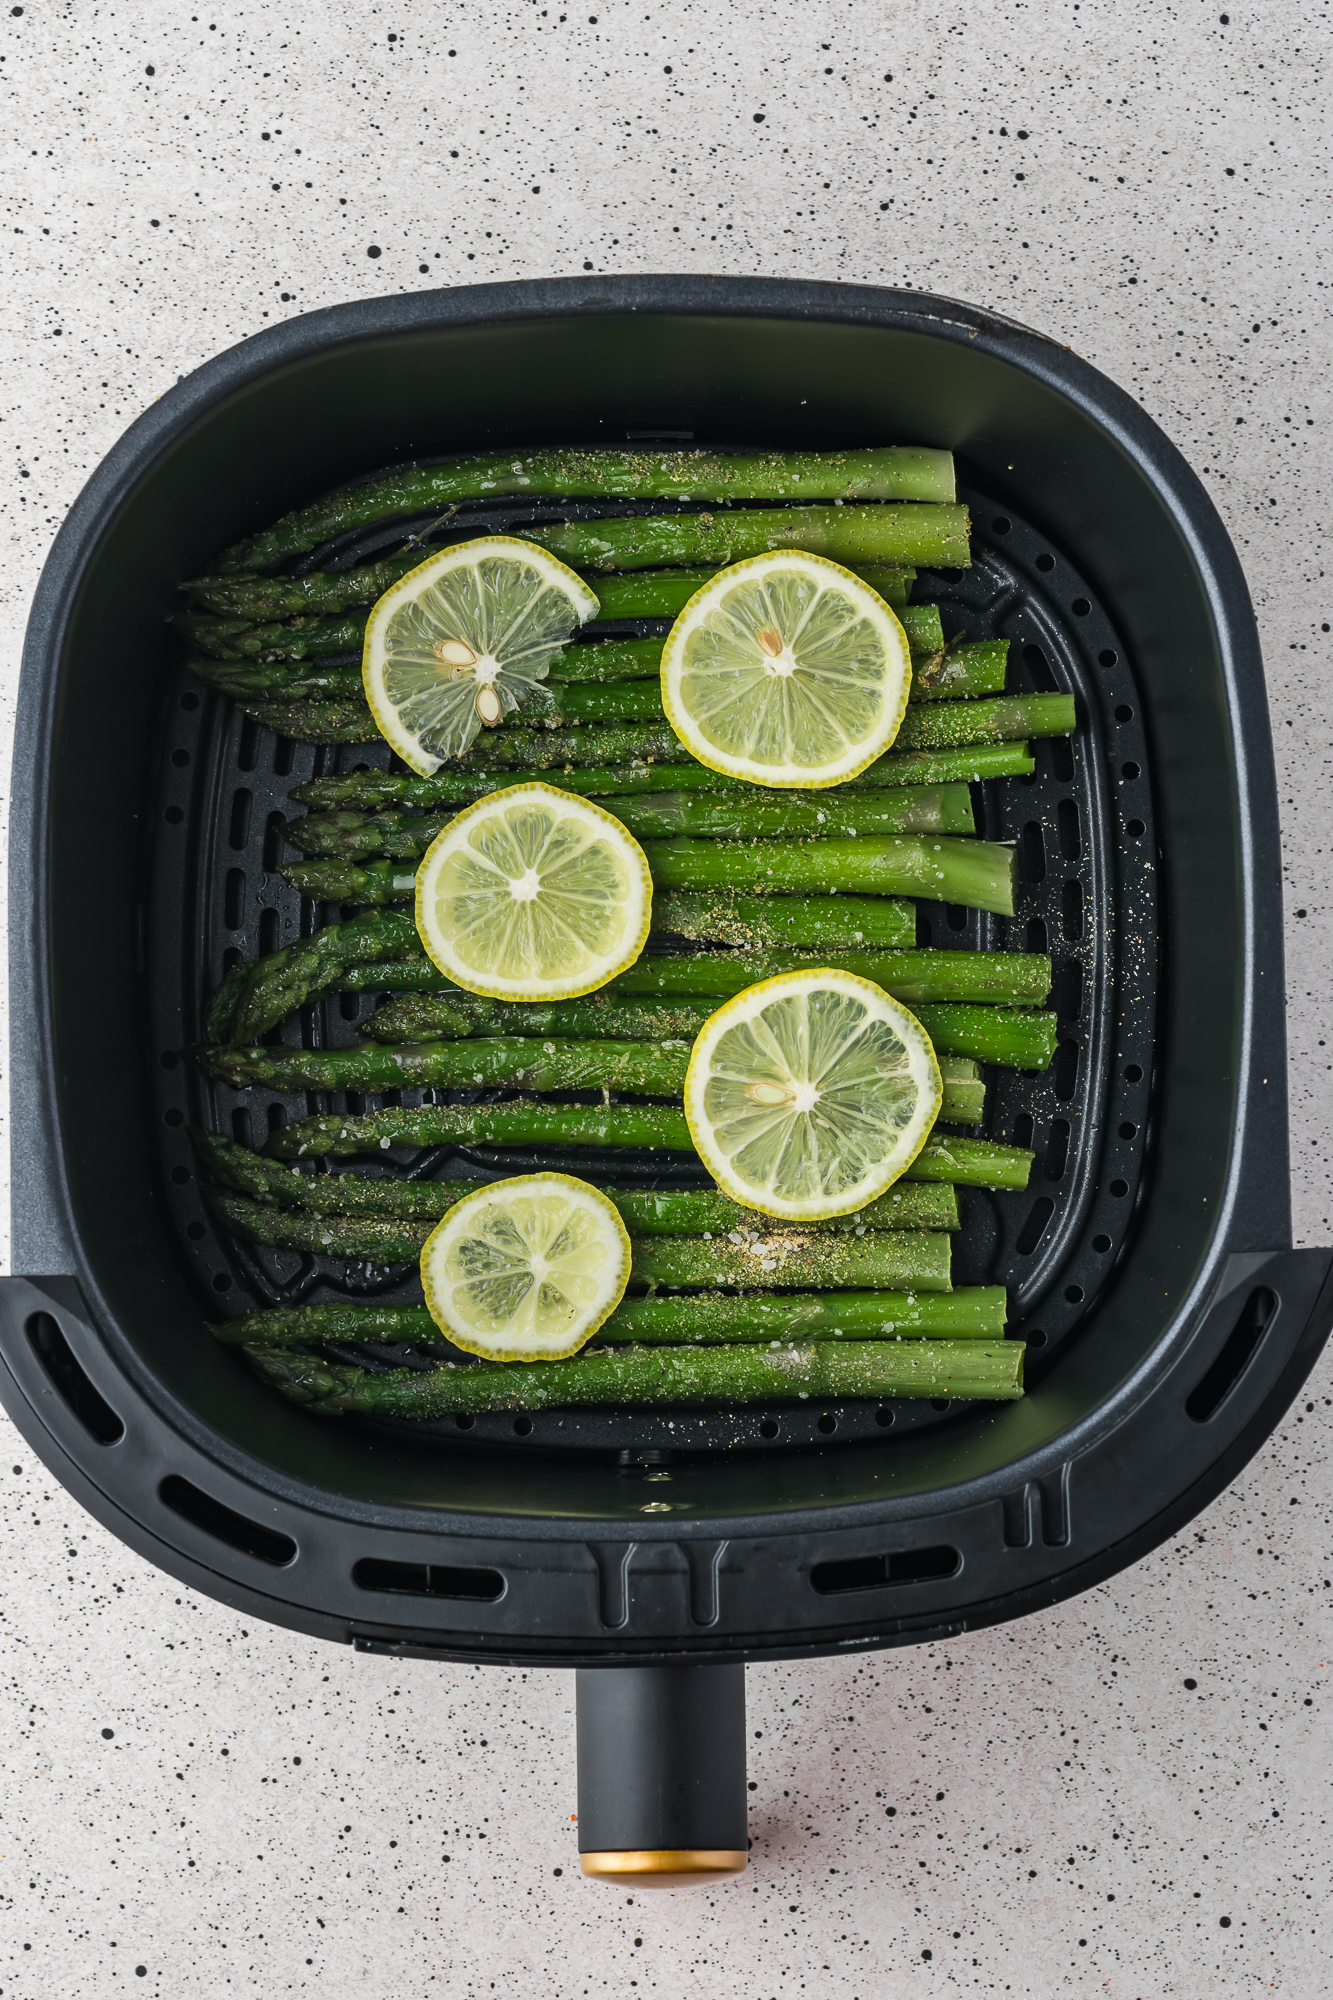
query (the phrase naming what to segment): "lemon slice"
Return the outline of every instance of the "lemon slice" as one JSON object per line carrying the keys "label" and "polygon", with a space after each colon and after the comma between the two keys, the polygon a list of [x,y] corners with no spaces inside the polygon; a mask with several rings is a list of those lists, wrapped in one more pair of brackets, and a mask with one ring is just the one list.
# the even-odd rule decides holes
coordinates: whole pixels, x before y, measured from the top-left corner
{"label": "lemon slice", "polygon": [[628,967],[639,955],[650,931],[652,887],[647,860],[639,844],[616,818],[594,803],[537,781],[497,790],[456,816],[429,846],[416,875],[416,926],[430,959],[447,978],[469,991],[487,997],[533,1001],[572,998],[596,990]]}
{"label": "lemon slice", "polygon": [[612,1201],[597,1189],[564,1173],[544,1172],[487,1184],[452,1206],[421,1250],[421,1271],[426,1303],[433,1319],[456,1346],[489,1360],[507,1362],[562,1358],[575,1353],[603,1323],[624,1295],[631,1268],[630,1240]]}
{"label": "lemon slice", "polygon": [[431,776],[446,759],[465,753],[483,725],[496,724],[538,686],[578,624],[597,614],[598,598],[573,571],[538,547],[514,537],[490,536],[459,544],[429,558],[392,586],[372,607],[365,633],[362,672],[366,697],[379,731],[417,775]]}
{"label": "lemon slice", "polygon": [[661,667],[663,709],[672,728],[689,752],[712,771],[772,787],[820,788],[858,775],[894,741],[906,709],[911,676],[909,649],[903,627],[885,602],[852,572],[826,558],[781,549],[721,569],[685,606],[665,643]]}
{"label": "lemon slice", "polygon": [[711,1016],[694,1043],[684,1088],[686,1118],[695,1147],[723,1191],[746,1206],[785,1220],[811,1220],[853,1213],[882,1193],[916,1159],[943,1102],[941,1078],[933,1049],[917,1018],[872,982],[838,969],[812,969],[772,977],[738,994]]}

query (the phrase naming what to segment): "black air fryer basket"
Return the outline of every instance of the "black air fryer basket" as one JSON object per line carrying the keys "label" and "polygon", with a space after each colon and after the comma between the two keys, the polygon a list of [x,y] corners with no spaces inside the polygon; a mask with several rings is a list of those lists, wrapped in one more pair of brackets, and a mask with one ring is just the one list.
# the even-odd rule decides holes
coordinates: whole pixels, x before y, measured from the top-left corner
{"label": "black air fryer basket", "polygon": [[[1010,322],[928,295],[773,281],[654,278],[486,286],[337,308],[262,334],[189,376],[132,427],[76,502],[43,574],[27,638],[15,759],[11,876],[15,1277],[0,1282],[0,1394],[34,1449],[94,1515],[170,1573],[256,1616],[376,1652],[600,1669],[580,1676],[580,1846],[600,1853],[744,1851],[742,1662],[933,1639],[1049,1605],[1124,1567],[1192,1517],[1255,1451],[1299,1389],[1333,1318],[1330,1252],[1291,1249],[1277,808],[1259,647],[1242,572],[1209,499],[1175,450],[1130,399],[1066,350]],[[182,1057],[226,963],[290,942],[312,919],[276,873],[289,789],[315,773],[388,758],[370,745],[315,751],[251,725],[186,672],[166,625],[179,579],[288,507],[376,467],[470,450],[629,439],[742,446],[918,442],[953,447],[974,521],[974,566],[917,585],[944,606],[946,630],[1009,638],[1014,684],[1077,696],[1079,734],[1039,745],[1036,778],[977,788],[983,832],[1018,843],[1023,886],[1014,920],[925,907],[920,942],[1050,950],[1061,1041],[1050,1072],[992,1082],[986,1132],[1038,1154],[1024,1194],[965,1193],[955,1281],[1009,1286],[1012,1337],[1027,1342],[1027,1397],[1016,1404],[781,1404],[748,1410],[544,1413],[393,1427],[321,1421],[281,1402],[205,1331],[205,1318],[308,1296],[406,1296],[409,1277],[237,1247],[212,1228],[184,1128],[196,1119],[261,1141],[269,1099],[205,1084]],[[324,1045],[351,1040],[371,997],[333,996],[283,1032]],[[502,503],[454,518],[487,533],[569,511]],[[661,1173],[660,1163],[578,1154],[561,1163],[589,1176]]]}

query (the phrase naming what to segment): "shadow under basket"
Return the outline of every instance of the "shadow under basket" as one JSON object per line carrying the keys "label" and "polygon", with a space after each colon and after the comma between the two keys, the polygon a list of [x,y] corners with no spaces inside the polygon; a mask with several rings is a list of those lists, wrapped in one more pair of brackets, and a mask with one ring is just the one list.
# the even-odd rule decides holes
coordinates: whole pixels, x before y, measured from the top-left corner
{"label": "shadow under basket", "polygon": [[[1242,573],[1210,500],[1176,451],[1131,400],[1069,351],[1013,323],[928,295],[789,282],[658,277],[501,285],[360,303],[296,319],[216,358],[170,391],[117,444],[71,510],[38,587],[23,664],[12,817],[11,929],[15,1277],[0,1281],[0,1395],[34,1450],[93,1514],[172,1575],[252,1615],[371,1650],[428,1657],[579,1666],[585,1860],[641,1852],[710,1880],[744,1865],[743,1661],[934,1639],[1035,1610],[1116,1572],[1188,1520],[1256,1450],[1301,1386],[1333,1319],[1329,1251],[1291,1249],[1277,810],[1260,653]],[[1023,1195],[966,1194],[956,1277],[1010,1287],[1012,1337],[1026,1342],[1028,1394],[1020,1402],[549,1413],[412,1427],[320,1421],[280,1401],[206,1331],[208,1319],[290,1297],[404,1296],[405,1278],[237,1248],[213,1232],[184,1130],[193,1119],[262,1139],[272,1098],[206,1084],[183,1057],[228,954],[250,956],[300,935],[300,902],[273,871],[290,787],[315,773],[385,760],[377,745],[318,751],[258,730],[186,672],[167,626],[178,580],[284,510],[373,467],[482,449],[625,440],[814,447],[913,441],[953,447],[974,520],[974,568],[921,578],[914,595],[941,602],[946,631],[1009,638],[1013,686],[1075,693],[1079,734],[1039,746],[1036,777],[977,788],[984,833],[1018,844],[1022,887],[1014,920],[927,906],[921,942],[1050,950],[1061,1043],[1050,1072],[991,1083],[987,1132],[1038,1152]],[[353,1039],[365,1009],[332,999],[300,1025],[324,1045]],[[654,1164],[570,1154],[557,1163],[591,1177],[658,1174]],[[478,533],[565,509],[478,508]],[[729,1722],[714,1742],[699,1689]]]}

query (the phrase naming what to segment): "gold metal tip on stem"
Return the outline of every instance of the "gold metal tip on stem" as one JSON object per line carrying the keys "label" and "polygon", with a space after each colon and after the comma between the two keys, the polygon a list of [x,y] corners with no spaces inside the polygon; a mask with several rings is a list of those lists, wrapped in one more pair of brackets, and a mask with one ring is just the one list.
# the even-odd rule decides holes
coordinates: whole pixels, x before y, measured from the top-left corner
{"label": "gold metal tip on stem", "polygon": [[642,1888],[704,1886],[738,1876],[745,1871],[748,1860],[747,1850],[626,1850],[620,1851],[581,1853],[580,1860],[583,1873],[592,1879],[620,1883],[632,1880]]}

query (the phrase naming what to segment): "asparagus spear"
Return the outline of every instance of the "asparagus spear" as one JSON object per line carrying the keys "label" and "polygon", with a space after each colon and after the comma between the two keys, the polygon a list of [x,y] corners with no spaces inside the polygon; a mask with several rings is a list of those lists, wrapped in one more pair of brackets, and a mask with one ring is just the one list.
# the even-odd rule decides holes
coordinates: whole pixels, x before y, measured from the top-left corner
{"label": "asparagus spear", "polygon": [[[316,1114],[277,1128],[267,1139],[264,1153],[273,1158],[289,1160],[341,1157],[439,1145],[505,1147],[590,1145],[693,1152],[684,1112],[673,1106],[623,1104],[567,1106],[520,1100],[484,1106],[387,1106],[369,1113]],[[1027,1150],[966,1137],[933,1135],[901,1178],[999,1188],[1025,1189],[1034,1155]]]}
{"label": "asparagus spear", "polygon": [[1073,695],[1040,694],[1003,697],[994,699],[910,705],[895,742],[895,749],[945,748],[978,742],[1007,740],[1017,737],[1048,737],[1072,733],[1078,724]]}
{"label": "asparagus spear", "polygon": [[911,699],[916,701],[997,695],[1004,690],[1007,667],[1008,641],[956,642],[927,658],[914,662]]}
{"label": "asparagus spear", "polygon": [[[478,1189],[478,1180],[406,1181],[387,1176],[310,1171],[270,1159],[227,1137],[195,1128],[189,1133],[199,1157],[224,1187],[257,1201],[310,1210],[318,1214],[359,1215],[436,1222],[460,1199]],[[641,1236],[744,1233],[769,1226],[766,1219],[713,1189],[648,1191],[606,1189],[629,1229]],[[873,1229],[955,1231],[960,1225],[956,1190],[947,1183],[899,1183],[855,1214],[801,1225],[817,1232]]]}
{"label": "asparagus spear", "polygon": [[921,1396],[1013,1400],[1022,1394],[1023,1342],[877,1341],[782,1346],[609,1347],[586,1350],[568,1360],[545,1364],[443,1366],[436,1371],[394,1370],[373,1374],[277,1349],[245,1350],[259,1373],[286,1396],[322,1415],[350,1413],[421,1419],[483,1411],[706,1401],[736,1402]]}
{"label": "asparagus spear", "polygon": [[287,515],[268,530],[228,549],[217,565],[220,574],[269,569],[327,539],[379,522],[452,506],[466,500],[514,495],[520,497],[679,499],[703,502],[783,498],[953,501],[954,490],[952,454],[919,447],[880,447],[836,452],[714,453],[702,448],[675,451],[608,449],[479,454],[434,465],[416,466],[349,487]]}
{"label": "asparagus spear", "polygon": [[551,662],[547,677],[553,683],[615,683],[659,680],[663,641],[659,638],[603,640],[597,643],[572,645]]}
{"label": "asparagus spear", "polygon": [[254,701],[275,703],[356,701],[364,691],[360,665],[322,665],[316,661],[299,660],[288,663],[271,663],[195,658],[186,663],[201,680],[239,702]]}
{"label": "asparagus spear", "polygon": [[205,612],[179,611],[172,620],[173,628],[185,641],[220,662],[277,662],[310,660],[361,651],[368,614],[360,609],[332,617],[304,616],[289,621],[258,624],[233,618],[216,618]]}
{"label": "asparagus spear", "polygon": [[[742,1343],[817,1337],[822,1340],[882,1337],[1003,1341],[1007,1299],[1002,1287],[968,1287],[945,1293],[876,1291],[744,1296],[706,1293],[672,1297],[649,1296],[625,1300],[599,1331],[596,1344],[645,1343]],[[424,1305],[351,1305],[339,1303],[253,1312],[213,1326],[213,1334],[223,1344],[268,1347],[332,1341],[346,1344],[407,1342],[434,1345],[446,1340]]]}
{"label": "asparagus spear", "polygon": [[635,570],[669,564],[728,564],[777,548],[801,549],[847,564],[879,561],[961,568],[970,565],[969,524],[965,506],[922,504],[761,509],[609,518],[524,527],[522,534],[572,566],[594,571]]}
{"label": "asparagus spear", "polygon": [[[295,1008],[335,982],[346,966],[371,964],[398,954],[421,951],[414,921],[409,913],[385,910],[368,913],[345,923],[325,927],[299,943],[230,972],[206,1014],[205,1033],[213,1040],[242,1042],[257,1039]],[[234,1000],[228,1015],[221,999],[237,971],[245,971],[245,980],[233,984]]]}
{"label": "asparagus spear", "polygon": [[[871,1288],[949,1291],[950,1237],[945,1233],[868,1230],[862,1236],[777,1229],[751,1242],[686,1236],[632,1239],[631,1284],[685,1288],[726,1285],[768,1289],[799,1282],[812,1288]],[[214,1189],[208,1198],[215,1215],[231,1233],[258,1244],[335,1258],[389,1264],[416,1261],[435,1225],[427,1220],[320,1214],[259,1203]]]}
{"label": "asparagus spear", "polygon": [[310,1090],[376,1092],[409,1088],[525,1088],[543,1092],[586,1089],[627,1091],[644,1095],[680,1096],[690,1053],[688,1043],[660,1044],[622,1040],[544,1042],[540,1037],[499,1036],[462,1041],[438,1041],[393,1048],[371,1043],[344,1049],[315,1050],[274,1047],[221,1048],[202,1051],[198,1060],[207,1073],[236,1089],[257,1085],[284,1091]]}
{"label": "asparagus spear", "polygon": [[203,1022],[205,1038],[211,1042],[225,1042],[231,1040],[239,1003],[255,968],[251,962],[241,961],[228,970],[207,1004]]}
{"label": "asparagus spear", "polygon": [[735,945],[779,944],[822,948],[859,946],[902,947],[915,944],[915,909],[906,899],[861,896],[765,897],[717,892],[707,895],[663,891],[653,898],[652,919],[654,933]]}
{"label": "asparagus spear", "polygon": [[[406,861],[370,860],[361,864],[339,861],[316,861],[288,863],[278,872],[289,884],[311,900],[342,904],[352,903],[375,907],[413,901],[415,891],[416,861],[410,858]],[[393,981],[378,982],[372,978],[369,983],[372,988],[381,983],[392,987]]]}
{"label": "asparagus spear", "polygon": [[351,699],[341,701],[267,702],[246,697],[237,699],[237,705],[246,716],[289,740],[324,745],[371,742],[379,735],[367,704]]}
{"label": "asparagus spear", "polygon": [[[854,836],[888,832],[975,833],[975,819],[967,785],[905,787],[894,790],[748,800],[692,792],[606,799],[605,807],[639,838],[683,833],[708,838],[841,835]],[[282,836],[306,855],[357,860],[376,853],[399,859],[422,854],[454,815],[449,808],[434,813],[413,815],[391,812],[364,814],[342,809],[288,821]]]}
{"label": "asparagus spear", "polygon": [[[445,770],[430,778],[378,771],[356,771],[311,780],[293,789],[291,798],[314,809],[345,807],[366,811],[398,804],[429,808],[446,805],[459,807],[496,788],[497,783],[552,782],[571,792],[597,797],[695,789],[752,799],[767,799],[773,795],[742,780],[727,779],[692,760],[656,763],[594,763],[590,768],[570,766],[554,777],[550,769],[513,771],[498,780],[490,770]],[[839,795],[851,790],[902,784],[939,784],[1032,773],[1034,766],[1026,743],[998,743],[934,752],[885,753],[861,778],[835,788]],[[590,755],[602,740],[595,731],[580,738],[580,750]],[[673,754],[678,761],[684,754],[678,743]]]}
{"label": "asparagus spear", "polygon": [[[930,1001],[1041,1004],[1049,994],[1050,958],[1040,954],[918,950],[886,951],[840,948],[815,953],[785,949],[644,956],[588,1004],[598,1005],[624,998],[728,998],[763,979],[831,960],[838,966],[872,980],[909,1005]],[[350,970],[340,980],[344,990],[378,990],[448,995],[463,1000],[429,961],[422,958]]]}
{"label": "asparagus spear", "polygon": [[693,890],[712,888],[771,892],[843,891],[922,896],[1012,916],[1016,868],[1014,851],[1009,846],[972,839],[917,834],[858,839],[832,838],[808,843],[786,842],[723,843],[702,839],[645,840],[643,846],[656,888]]}

